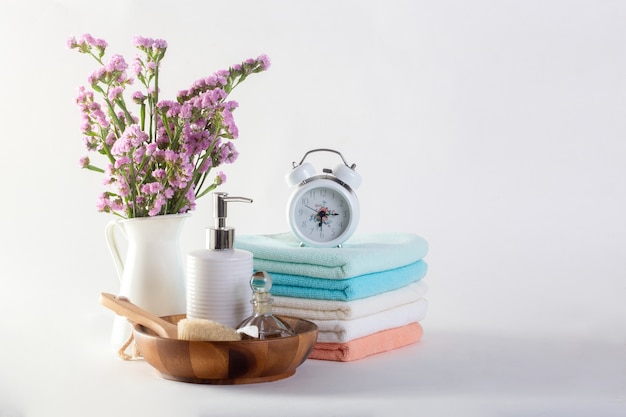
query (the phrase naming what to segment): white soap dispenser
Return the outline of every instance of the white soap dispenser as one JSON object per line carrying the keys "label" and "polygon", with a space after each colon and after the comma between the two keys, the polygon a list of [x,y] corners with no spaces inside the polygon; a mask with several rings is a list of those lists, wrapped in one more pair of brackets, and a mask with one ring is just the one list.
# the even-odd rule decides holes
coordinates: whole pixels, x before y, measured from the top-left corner
{"label": "white soap dispenser", "polygon": [[214,192],[214,208],[215,226],[207,229],[207,249],[192,251],[187,255],[186,312],[188,318],[197,318],[211,320],[235,328],[241,321],[250,316],[252,307],[249,301],[249,281],[253,271],[253,254],[248,251],[233,248],[235,229],[226,226],[227,206],[229,202],[244,202],[251,203],[252,199],[241,197],[230,197],[226,192]]}

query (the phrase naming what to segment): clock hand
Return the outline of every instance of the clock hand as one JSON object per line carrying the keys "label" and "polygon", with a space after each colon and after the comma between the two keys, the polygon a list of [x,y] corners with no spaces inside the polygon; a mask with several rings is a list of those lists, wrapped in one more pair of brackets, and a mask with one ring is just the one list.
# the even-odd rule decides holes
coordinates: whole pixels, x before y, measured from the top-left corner
{"label": "clock hand", "polygon": [[318,212],[317,209],[316,209],[305,204],[304,206],[316,212],[318,215],[319,216],[339,215],[339,213],[333,213],[327,212],[322,210]]}
{"label": "clock hand", "polygon": [[317,214],[317,218],[319,219],[319,224],[318,224],[320,228],[322,227],[323,223],[323,219],[326,215],[326,213],[324,210],[320,210]]}
{"label": "clock hand", "polygon": [[340,214],[338,213],[332,213],[322,210],[320,210],[317,214],[316,219],[319,219],[319,227],[321,228],[324,222],[324,218],[330,216],[335,216]]}

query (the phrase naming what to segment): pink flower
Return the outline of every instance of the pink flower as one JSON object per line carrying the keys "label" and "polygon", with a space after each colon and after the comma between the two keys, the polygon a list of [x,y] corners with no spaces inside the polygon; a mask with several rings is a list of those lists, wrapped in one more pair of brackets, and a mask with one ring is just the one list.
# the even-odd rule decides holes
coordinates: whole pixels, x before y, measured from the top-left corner
{"label": "pink flower", "polygon": [[108,195],[105,193],[99,195],[96,205],[97,210],[101,212],[106,212],[110,210],[110,203]]}
{"label": "pink flower", "polygon": [[167,116],[169,117],[173,117],[177,116],[180,112],[181,108],[181,106],[178,102],[167,100],[163,100],[158,103],[157,106],[160,110],[165,111]]}
{"label": "pink flower", "polygon": [[151,183],[143,184],[141,187],[141,192],[145,194],[156,194],[162,190],[163,186],[158,182],[153,182]]}
{"label": "pink flower", "polygon": [[120,196],[121,197],[126,197],[130,195],[130,189],[127,183],[125,182],[117,182],[118,187],[118,193]]}
{"label": "pink flower", "polygon": [[66,43],[66,46],[71,49],[79,48],[79,52],[86,53],[92,50],[92,48],[96,48],[101,55],[104,51],[108,45],[107,42],[102,39],[96,39],[91,35],[87,33],[78,38],[73,37],[69,38]]}
{"label": "pink flower", "polygon": [[168,46],[167,42],[165,40],[161,39],[155,39],[153,42],[152,47],[158,49],[166,49]]}
{"label": "pink flower", "polygon": [[130,68],[131,68],[131,72],[135,75],[140,75],[143,69],[143,64],[140,58],[136,57],[132,62]]}
{"label": "pink flower", "polygon": [[115,72],[122,72],[126,70],[128,66],[124,59],[121,55],[116,54],[112,55],[109,61],[105,66],[105,71],[112,73]]}
{"label": "pink flower", "polygon": [[88,135],[90,136],[83,136],[83,141],[84,145],[88,151],[98,151],[101,146],[97,139],[92,136]]}
{"label": "pink flower", "polygon": [[135,36],[133,39],[133,45],[136,47],[143,48],[147,48],[151,47],[152,43],[152,39],[139,36]]}
{"label": "pink flower", "polygon": [[189,208],[190,210],[194,210],[196,208],[195,197],[195,193],[192,187],[187,192],[185,196],[187,199],[189,203]]}
{"label": "pink flower", "polygon": [[121,211],[125,210],[126,206],[123,202],[121,198],[116,198],[112,200],[110,200],[111,206],[110,208],[115,211]]}
{"label": "pink flower", "polygon": [[262,70],[266,70],[270,68],[271,64],[270,58],[267,55],[263,54],[258,57],[257,56],[257,61],[261,64],[261,68]]}
{"label": "pink flower", "polygon": [[162,49],[160,50],[166,49],[168,45],[166,41],[161,39],[155,39],[138,36],[133,37],[133,45],[141,49]]}
{"label": "pink flower", "polygon": [[137,104],[143,104],[146,98],[146,97],[141,91],[137,91],[132,94],[132,100]]}
{"label": "pink flower", "polygon": [[155,179],[160,180],[164,179],[166,176],[166,172],[164,169],[160,168],[157,169],[152,172],[152,175]]}
{"label": "pink flower", "polygon": [[141,164],[141,163],[146,152],[146,146],[140,145],[135,150],[133,154],[133,160],[135,164]]}
{"label": "pink flower", "polygon": [[111,150],[112,155],[119,156],[123,155],[129,152],[131,149],[130,141],[126,138],[121,137],[121,138],[115,141]]}
{"label": "pink flower", "polygon": [[120,97],[122,95],[123,89],[123,88],[118,86],[113,88],[109,91],[108,96],[109,100],[113,101]]}
{"label": "pink flower", "polygon": [[92,72],[88,77],[88,82],[93,85],[99,81],[103,81],[105,74],[106,76],[106,71],[104,67],[100,67]]}
{"label": "pink flower", "polygon": [[201,165],[198,171],[200,173],[205,173],[209,171],[213,166],[212,162],[213,162],[211,158],[207,158]]}
{"label": "pink flower", "polygon": [[165,160],[168,162],[175,162],[178,158],[178,156],[175,151],[168,149],[166,150],[165,151]]}
{"label": "pink flower", "polygon": [[78,94],[76,98],[76,102],[77,104],[81,104],[89,102],[93,102],[94,96],[93,92],[89,91],[86,90],[84,86],[80,86],[78,90],[79,90]]}
{"label": "pink flower", "polygon": [[66,45],[68,49],[72,49],[77,47],[79,45],[77,39],[73,36],[67,39],[69,40],[66,41]]}
{"label": "pink flower", "polygon": [[166,198],[162,195],[157,195],[156,199],[154,201],[154,206],[149,210],[148,215],[151,216],[155,216],[159,214],[160,214],[161,209],[166,202],[167,202]]}
{"label": "pink flower", "polygon": [[225,183],[227,179],[227,177],[225,173],[221,171],[217,173],[217,174],[214,181],[216,185],[220,185]]}
{"label": "pink flower", "polygon": [[92,132],[91,119],[88,117],[84,117],[81,123],[80,128],[80,129],[82,133],[90,133]]}
{"label": "pink flower", "polygon": [[228,131],[231,135],[233,139],[234,139],[238,137],[238,129],[235,123],[233,115],[230,109],[225,108],[222,113],[222,118],[224,126]]}
{"label": "pink flower", "polygon": [[126,165],[129,165],[131,161],[129,157],[127,156],[122,156],[116,160],[114,164],[114,166],[117,170],[118,169]]}
{"label": "pink flower", "polygon": [[91,35],[87,33],[83,35],[83,40],[92,46],[96,47],[105,48],[109,45],[107,43],[105,40],[101,39],[95,38]]}
{"label": "pink flower", "polygon": [[114,132],[110,132],[105,139],[105,143],[107,146],[111,146],[115,143],[116,139],[115,133]]}
{"label": "pink flower", "polygon": [[145,155],[149,157],[153,155],[157,149],[158,146],[157,143],[149,143],[146,147],[146,151]]}
{"label": "pink flower", "polygon": [[229,164],[235,162],[239,154],[236,150],[232,142],[225,142],[220,149],[220,158],[222,162]]}

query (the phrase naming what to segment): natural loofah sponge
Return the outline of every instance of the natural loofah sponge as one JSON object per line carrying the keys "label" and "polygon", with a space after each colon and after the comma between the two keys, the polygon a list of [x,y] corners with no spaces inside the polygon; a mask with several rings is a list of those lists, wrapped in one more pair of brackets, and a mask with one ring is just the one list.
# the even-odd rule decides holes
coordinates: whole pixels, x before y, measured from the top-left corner
{"label": "natural loofah sponge", "polygon": [[234,329],[225,325],[209,320],[204,319],[184,318],[178,322],[178,339],[192,341],[237,341],[241,340],[241,335]]}

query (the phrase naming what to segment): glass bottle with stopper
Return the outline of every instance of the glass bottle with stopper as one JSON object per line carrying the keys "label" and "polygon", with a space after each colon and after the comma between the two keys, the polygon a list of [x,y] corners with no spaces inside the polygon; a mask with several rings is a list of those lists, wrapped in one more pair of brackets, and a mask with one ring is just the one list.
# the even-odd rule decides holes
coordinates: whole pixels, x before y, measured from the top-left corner
{"label": "glass bottle with stopper", "polygon": [[253,306],[253,312],[252,316],[246,319],[238,326],[238,330],[244,339],[255,338],[251,335],[258,335],[258,339],[264,339],[293,336],[295,333],[291,327],[279,318],[273,315],[272,308],[273,299],[270,292],[272,281],[270,274],[264,271],[258,271],[253,274],[250,280],[250,284],[253,294],[251,302]]}

